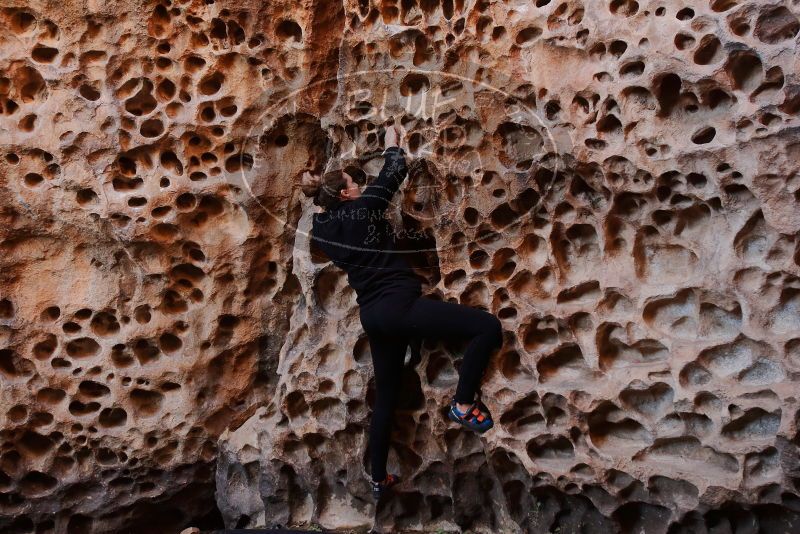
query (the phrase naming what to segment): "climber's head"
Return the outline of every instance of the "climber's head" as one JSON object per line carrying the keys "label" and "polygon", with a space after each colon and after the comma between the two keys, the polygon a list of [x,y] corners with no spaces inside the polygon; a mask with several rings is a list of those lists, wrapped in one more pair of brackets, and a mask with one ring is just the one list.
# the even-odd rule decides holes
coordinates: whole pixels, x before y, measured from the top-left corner
{"label": "climber's head", "polygon": [[350,173],[355,171],[349,168],[347,170],[341,169],[330,171],[324,174],[320,177],[312,174],[307,171],[303,174],[302,188],[305,195],[314,198],[314,204],[327,209],[341,201],[356,200],[361,194],[359,183]]}
{"label": "climber's head", "polygon": [[347,185],[339,190],[339,198],[342,200],[354,200],[361,195],[360,186],[355,182],[353,177],[348,173],[342,169],[341,174]]}

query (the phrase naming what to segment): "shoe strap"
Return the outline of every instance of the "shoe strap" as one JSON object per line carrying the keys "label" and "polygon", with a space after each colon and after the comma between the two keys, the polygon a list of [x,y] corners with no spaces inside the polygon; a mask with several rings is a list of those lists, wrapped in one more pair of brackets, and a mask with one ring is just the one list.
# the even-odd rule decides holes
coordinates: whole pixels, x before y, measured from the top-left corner
{"label": "shoe strap", "polygon": [[[480,411],[478,406],[478,402],[474,401],[471,405],[469,409],[460,416],[463,420],[470,421],[476,419],[480,423],[481,423],[488,418]],[[459,413],[458,409],[454,404],[454,408],[458,414]]]}

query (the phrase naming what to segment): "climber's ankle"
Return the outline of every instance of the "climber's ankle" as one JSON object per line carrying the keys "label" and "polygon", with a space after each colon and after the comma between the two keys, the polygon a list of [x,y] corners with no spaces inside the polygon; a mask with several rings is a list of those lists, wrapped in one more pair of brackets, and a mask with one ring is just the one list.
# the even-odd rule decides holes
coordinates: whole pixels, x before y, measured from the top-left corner
{"label": "climber's ankle", "polygon": [[469,409],[470,405],[468,404],[455,403],[458,410],[462,413],[466,412]]}

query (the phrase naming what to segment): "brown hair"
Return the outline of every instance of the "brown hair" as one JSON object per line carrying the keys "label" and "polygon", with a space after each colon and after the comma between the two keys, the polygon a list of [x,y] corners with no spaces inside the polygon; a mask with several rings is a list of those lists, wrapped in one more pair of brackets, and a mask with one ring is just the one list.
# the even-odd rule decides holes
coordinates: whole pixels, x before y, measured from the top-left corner
{"label": "brown hair", "polygon": [[305,195],[314,199],[313,203],[318,206],[328,209],[340,200],[339,195],[341,190],[347,188],[347,182],[341,169],[326,172],[321,178],[313,175],[311,179],[304,179],[301,186],[302,190]]}

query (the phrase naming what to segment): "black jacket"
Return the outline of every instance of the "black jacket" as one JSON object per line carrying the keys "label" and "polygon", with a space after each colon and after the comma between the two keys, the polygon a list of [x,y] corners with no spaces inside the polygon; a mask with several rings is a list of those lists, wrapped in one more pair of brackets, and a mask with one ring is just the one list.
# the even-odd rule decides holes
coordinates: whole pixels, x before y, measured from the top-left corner
{"label": "black jacket", "polygon": [[324,212],[313,214],[311,245],[319,248],[339,267],[347,272],[349,284],[356,292],[359,306],[375,301],[381,294],[391,291],[400,291],[421,294],[421,282],[405,257],[409,253],[395,250],[396,234],[385,216],[385,212],[393,196],[408,173],[404,149],[397,147],[388,147],[384,152],[384,165],[376,178],[364,189],[359,198],[348,201],[341,201]]}

